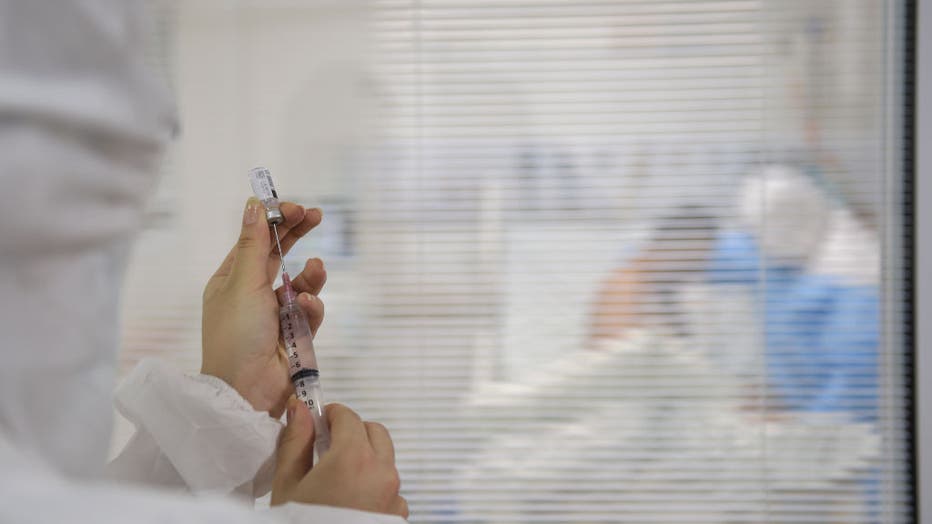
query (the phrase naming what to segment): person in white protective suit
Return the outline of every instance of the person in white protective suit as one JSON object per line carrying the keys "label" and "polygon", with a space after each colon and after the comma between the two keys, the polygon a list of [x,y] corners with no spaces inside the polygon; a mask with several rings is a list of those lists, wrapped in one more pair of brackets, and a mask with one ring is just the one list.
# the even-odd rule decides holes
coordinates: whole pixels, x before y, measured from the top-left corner
{"label": "person in white protective suit", "polygon": [[[173,105],[142,63],[144,22],[140,2],[119,0],[48,2],[0,0],[0,180],[5,198],[0,210],[0,493],[0,522],[301,522],[352,523],[403,522],[408,504],[400,495],[391,438],[383,426],[365,422],[345,406],[327,406],[333,446],[318,465],[310,469],[314,426],[306,409],[291,396],[278,343],[277,301],[271,284],[274,273],[269,231],[255,199],[246,204],[241,237],[205,289],[202,374],[185,376],[156,361],[143,361],[116,392],[116,406],[136,427],[136,433],[113,464],[107,465],[118,336],[118,298],[127,255],[147,195],[151,193],[159,154],[176,127]],[[326,278],[321,263],[310,260],[295,283],[302,293],[299,302],[317,327],[324,309],[316,295]],[[320,212],[285,203],[285,246],[290,246],[320,221]],[[272,490],[272,509],[253,510],[254,498]],[[278,419],[287,410],[289,423],[283,428]]]}

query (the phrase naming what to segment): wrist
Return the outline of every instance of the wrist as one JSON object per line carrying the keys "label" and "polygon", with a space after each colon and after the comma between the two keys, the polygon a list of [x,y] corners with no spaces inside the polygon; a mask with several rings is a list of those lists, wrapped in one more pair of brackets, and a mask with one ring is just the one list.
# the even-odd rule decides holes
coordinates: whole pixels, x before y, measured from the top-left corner
{"label": "wrist", "polygon": [[195,378],[204,383],[209,384],[220,390],[232,390],[242,402],[243,406],[253,411],[271,413],[273,410],[273,403],[262,399],[260,395],[252,389],[236,383],[234,380],[228,379],[225,376],[216,374],[202,368],[201,373]]}

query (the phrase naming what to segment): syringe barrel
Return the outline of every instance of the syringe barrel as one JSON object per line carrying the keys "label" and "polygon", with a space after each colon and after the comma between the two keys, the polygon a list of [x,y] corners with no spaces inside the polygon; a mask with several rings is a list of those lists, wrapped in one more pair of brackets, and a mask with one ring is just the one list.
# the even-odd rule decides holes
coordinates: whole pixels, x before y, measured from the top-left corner
{"label": "syringe barrel", "polygon": [[289,361],[289,373],[297,396],[308,408],[314,421],[315,431],[315,451],[319,458],[329,447],[330,440],[328,424],[325,415],[318,367],[313,345],[313,337],[304,312],[296,303],[290,302],[280,308],[280,326]]}
{"label": "syringe barrel", "polygon": [[[296,395],[300,401],[304,402],[311,414],[315,429],[314,450],[318,457],[322,457],[330,447],[330,433],[324,410],[319,374],[314,369],[312,373],[308,373],[299,378],[293,379]],[[310,372],[313,370],[304,370]]]}
{"label": "syringe barrel", "polygon": [[302,369],[318,370],[317,362],[314,350],[312,334],[303,310],[294,302],[286,304],[280,308],[280,325],[283,339],[285,343],[289,359],[290,370],[289,372],[292,376]]}

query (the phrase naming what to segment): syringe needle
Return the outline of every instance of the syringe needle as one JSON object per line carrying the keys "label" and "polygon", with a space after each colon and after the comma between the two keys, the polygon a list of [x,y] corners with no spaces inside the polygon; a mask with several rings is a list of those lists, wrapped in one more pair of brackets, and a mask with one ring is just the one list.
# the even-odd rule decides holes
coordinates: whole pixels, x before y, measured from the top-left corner
{"label": "syringe needle", "polygon": [[273,223],[272,225],[274,232],[274,234],[278,251],[280,257],[281,269],[283,275],[285,274],[285,270],[284,257],[277,228],[277,225]]}

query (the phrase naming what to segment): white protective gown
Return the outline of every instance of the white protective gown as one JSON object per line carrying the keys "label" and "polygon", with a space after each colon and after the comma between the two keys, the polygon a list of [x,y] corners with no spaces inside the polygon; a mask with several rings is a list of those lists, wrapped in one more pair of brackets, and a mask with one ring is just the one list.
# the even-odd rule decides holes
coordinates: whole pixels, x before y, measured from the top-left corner
{"label": "white protective gown", "polygon": [[137,427],[137,433],[109,468],[105,464],[109,443],[118,334],[118,299],[127,253],[139,225],[145,198],[151,193],[159,155],[177,126],[170,97],[143,65],[144,12],[139,1],[97,0],[63,2],[0,0],[0,185],[3,197],[0,207],[0,447],[0,522],[220,522],[292,522],[349,523],[404,522],[397,517],[319,506],[293,504],[262,511],[252,509],[253,496],[268,492],[279,421],[256,411],[230,387],[214,377],[187,377],[157,362],[146,361],[130,374],[115,396],[118,409]]}

